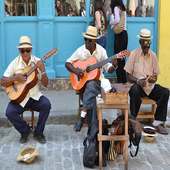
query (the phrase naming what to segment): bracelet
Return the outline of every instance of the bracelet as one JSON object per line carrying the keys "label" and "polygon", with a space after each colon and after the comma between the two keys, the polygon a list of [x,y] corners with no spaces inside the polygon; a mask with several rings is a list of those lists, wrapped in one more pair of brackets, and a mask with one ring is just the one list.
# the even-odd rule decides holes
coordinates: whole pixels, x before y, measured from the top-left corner
{"label": "bracelet", "polygon": [[47,73],[45,71],[41,73],[41,76]]}

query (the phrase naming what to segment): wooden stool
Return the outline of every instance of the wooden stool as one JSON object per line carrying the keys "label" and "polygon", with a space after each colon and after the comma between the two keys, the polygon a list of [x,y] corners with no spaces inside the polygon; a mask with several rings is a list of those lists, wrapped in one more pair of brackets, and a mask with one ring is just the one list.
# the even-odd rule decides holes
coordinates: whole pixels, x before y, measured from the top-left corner
{"label": "wooden stool", "polygon": [[[30,109],[28,110],[24,110],[26,111],[30,111],[31,113],[31,119],[26,121],[28,122],[28,123],[31,129],[34,129],[35,124],[34,123],[35,119],[34,115],[34,111]],[[21,115],[22,118],[24,118],[23,113]]]}
{"label": "wooden stool", "polygon": [[[115,93],[105,94],[107,95],[103,98],[105,102],[97,104],[99,127],[98,139],[99,143],[99,168],[102,169],[103,159],[102,152],[103,154],[102,142],[105,141],[123,141],[125,142],[123,151],[123,155],[125,167],[125,170],[129,169],[128,168],[128,142],[129,138],[128,133],[128,92],[126,93],[121,93],[117,92]],[[103,116],[102,115],[102,110],[105,109],[118,109],[122,110],[122,113],[124,113],[125,125],[125,133],[122,135],[110,135],[112,136],[102,134],[103,129],[102,128],[102,120]]]}
{"label": "wooden stool", "polygon": [[154,119],[154,115],[156,110],[157,105],[155,101],[151,99],[147,98],[149,97],[146,97],[142,98],[142,104],[146,104],[144,105],[149,104],[151,105],[151,110],[149,111],[139,111],[137,117],[137,119]]}

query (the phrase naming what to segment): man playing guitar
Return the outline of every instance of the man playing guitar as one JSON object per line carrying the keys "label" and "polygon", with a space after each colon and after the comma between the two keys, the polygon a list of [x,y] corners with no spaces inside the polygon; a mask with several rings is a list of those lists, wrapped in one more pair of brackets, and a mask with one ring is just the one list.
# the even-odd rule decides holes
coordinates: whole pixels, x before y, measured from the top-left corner
{"label": "man playing guitar", "polygon": [[[113,64],[109,63],[105,64],[105,65],[100,68],[99,67],[99,72],[100,76],[96,75],[97,76],[93,78],[86,81],[86,82],[82,88],[77,88],[80,92],[81,96],[82,96],[83,108],[81,111],[81,117],[79,121],[75,124],[74,130],[76,131],[80,131],[83,124],[83,121],[86,115],[87,113],[88,115],[89,120],[88,124],[89,128],[88,133],[90,133],[90,129],[93,129],[95,135],[95,129],[97,134],[97,132],[98,127],[97,126],[97,120],[96,101],[96,97],[100,92],[101,94],[101,89],[100,80],[104,77],[103,72],[103,71],[107,71],[111,73],[115,70],[116,66],[116,60],[114,59],[113,58],[112,63]],[[107,59],[108,57],[105,49],[101,46],[96,43],[97,35],[97,31],[96,27],[90,26],[88,26],[87,31],[88,32],[83,33],[85,44],[80,47],[75,51],[71,57],[67,59],[65,66],[69,71],[77,76],[77,80],[80,80],[80,82],[87,77],[86,74],[90,73],[90,66],[88,67],[84,70],[81,68],[74,65],[74,62],[79,61],[84,61],[89,60],[89,65],[93,64],[89,58],[95,58],[95,59],[97,63]],[[76,88],[73,87],[75,90]]]}
{"label": "man playing guitar", "polygon": [[[45,126],[46,121],[49,115],[49,114],[51,107],[50,101],[44,96],[42,94],[39,90],[39,87],[37,83],[30,89],[29,89],[28,93],[22,101],[18,103],[13,101],[10,101],[7,107],[6,111],[6,115],[7,117],[21,135],[20,142],[23,143],[27,142],[29,134],[30,134],[30,128],[27,124],[20,116],[24,111],[30,109],[39,112],[39,116],[38,120],[37,125],[34,131],[34,138],[40,142],[41,143],[45,143],[46,141],[45,137],[43,133]],[[32,50],[32,48],[31,39],[27,36],[22,36],[21,35],[19,44],[18,49],[20,53],[9,65],[5,72],[4,73],[1,83],[5,88],[12,86],[16,83],[18,83],[22,84],[26,82],[27,78],[23,72],[26,68],[32,67],[32,65],[36,66],[37,73],[42,85],[47,87],[48,83],[48,79],[47,75],[45,71],[45,67],[43,63],[40,59],[36,57],[31,54]]]}

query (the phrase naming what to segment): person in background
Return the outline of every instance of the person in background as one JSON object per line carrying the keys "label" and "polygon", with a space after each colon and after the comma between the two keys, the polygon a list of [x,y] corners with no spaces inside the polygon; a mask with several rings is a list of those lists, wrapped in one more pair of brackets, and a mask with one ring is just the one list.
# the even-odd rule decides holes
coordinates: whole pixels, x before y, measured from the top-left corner
{"label": "person in background", "polygon": [[102,0],[98,0],[94,1],[94,22],[95,26],[97,29],[97,34],[98,32],[97,39],[97,43],[102,46],[102,47],[106,49],[106,41],[107,25],[107,20],[105,12],[103,8],[104,6],[104,4]]}
{"label": "person in background", "polygon": [[[124,50],[127,49],[128,41],[128,35],[126,29],[126,9],[122,1],[123,0],[111,0],[111,4],[110,6],[112,11],[112,15],[110,17],[110,24],[112,29],[120,22],[121,16],[121,15],[125,17],[121,18],[123,19],[122,26],[121,24],[121,29],[120,33],[114,33],[114,53],[119,53],[119,52]],[[116,69],[117,81],[119,83],[126,83],[127,81],[126,77],[126,73],[124,69],[125,63],[125,58],[121,59],[118,59],[118,68]]]}
{"label": "person in background", "polygon": [[[21,134],[20,143],[26,143],[30,134],[31,130],[29,126],[25,120],[20,116],[25,110],[31,109],[31,110],[39,112],[39,116],[38,121],[33,134],[35,139],[41,143],[46,143],[46,141],[45,137],[43,133],[45,126],[46,121],[49,115],[51,107],[50,101],[39,91],[39,86],[37,83],[35,86],[31,88],[26,96],[22,102],[18,103],[11,101],[9,103],[6,110],[6,115],[9,120],[13,125],[17,131]],[[15,83],[19,82],[21,84],[25,82],[26,78],[22,70],[29,69],[32,64],[35,64],[38,70],[39,81],[42,85],[46,87],[48,84],[48,79],[43,62],[38,58],[31,54],[32,52],[32,46],[31,39],[27,36],[21,36],[20,39],[18,48],[19,52],[19,54],[9,65],[4,73],[1,83],[3,87],[7,87],[11,86]]]}
{"label": "person in background", "polygon": [[164,122],[166,121],[167,113],[167,108],[169,96],[169,91],[168,89],[163,87],[156,83],[159,72],[159,67],[156,55],[151,49],[150,51],[151,37],[151,31],[148,29],[144,28],[140,30],[140,34],[138,35],[139,39],[140,47],[132,51],[126,64],[124,69],[127,73],[127,78],[129,82],[133,83],[133,84],[130,89],[129,93],[130,99],[130,112],[133,119],[136,119],[138,113],[140,108],[141,102],[141,98],[147,96],[147,97],[152,99],[152,100],[156,101],[157,105],[156,111],[154,117],[155,115],[155,119],[152,124],[156,129],[158,133],[166,135],[169,134],[164,126]]}
{"label": "person in background", "polygon": [[84,1],[80,1],[80,5],[79,16],[86,16],[85,3]]}

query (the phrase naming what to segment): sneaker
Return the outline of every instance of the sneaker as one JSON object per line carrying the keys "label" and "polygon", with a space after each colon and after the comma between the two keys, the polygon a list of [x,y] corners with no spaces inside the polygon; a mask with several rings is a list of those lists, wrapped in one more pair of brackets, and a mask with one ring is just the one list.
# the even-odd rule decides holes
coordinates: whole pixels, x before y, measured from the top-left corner
{"label": "sneaker", "polygon": [[169,128],[170,128],[170,117],[167,117],[167,119],[165,123],[165,126]]}
{"label": "sneaker", "polygon": [[38,134],[34,132],[34,136],[33,134],[34,139],[38,141],[39,143],[44,144],[46,143],[46,140],[44,135],[42,134]]}
{"label": "sneaker", "polygon": [[28,141],[28,137],[30,133],[30,132],[26,133],[21,134],[20,143],[26,143]]}
{"label": "sneaker", "polygon": [[83,120],[81,118],[79,121],[75,123],[74,127],[74,131],[79,132],[81,129],[83,125]]}

